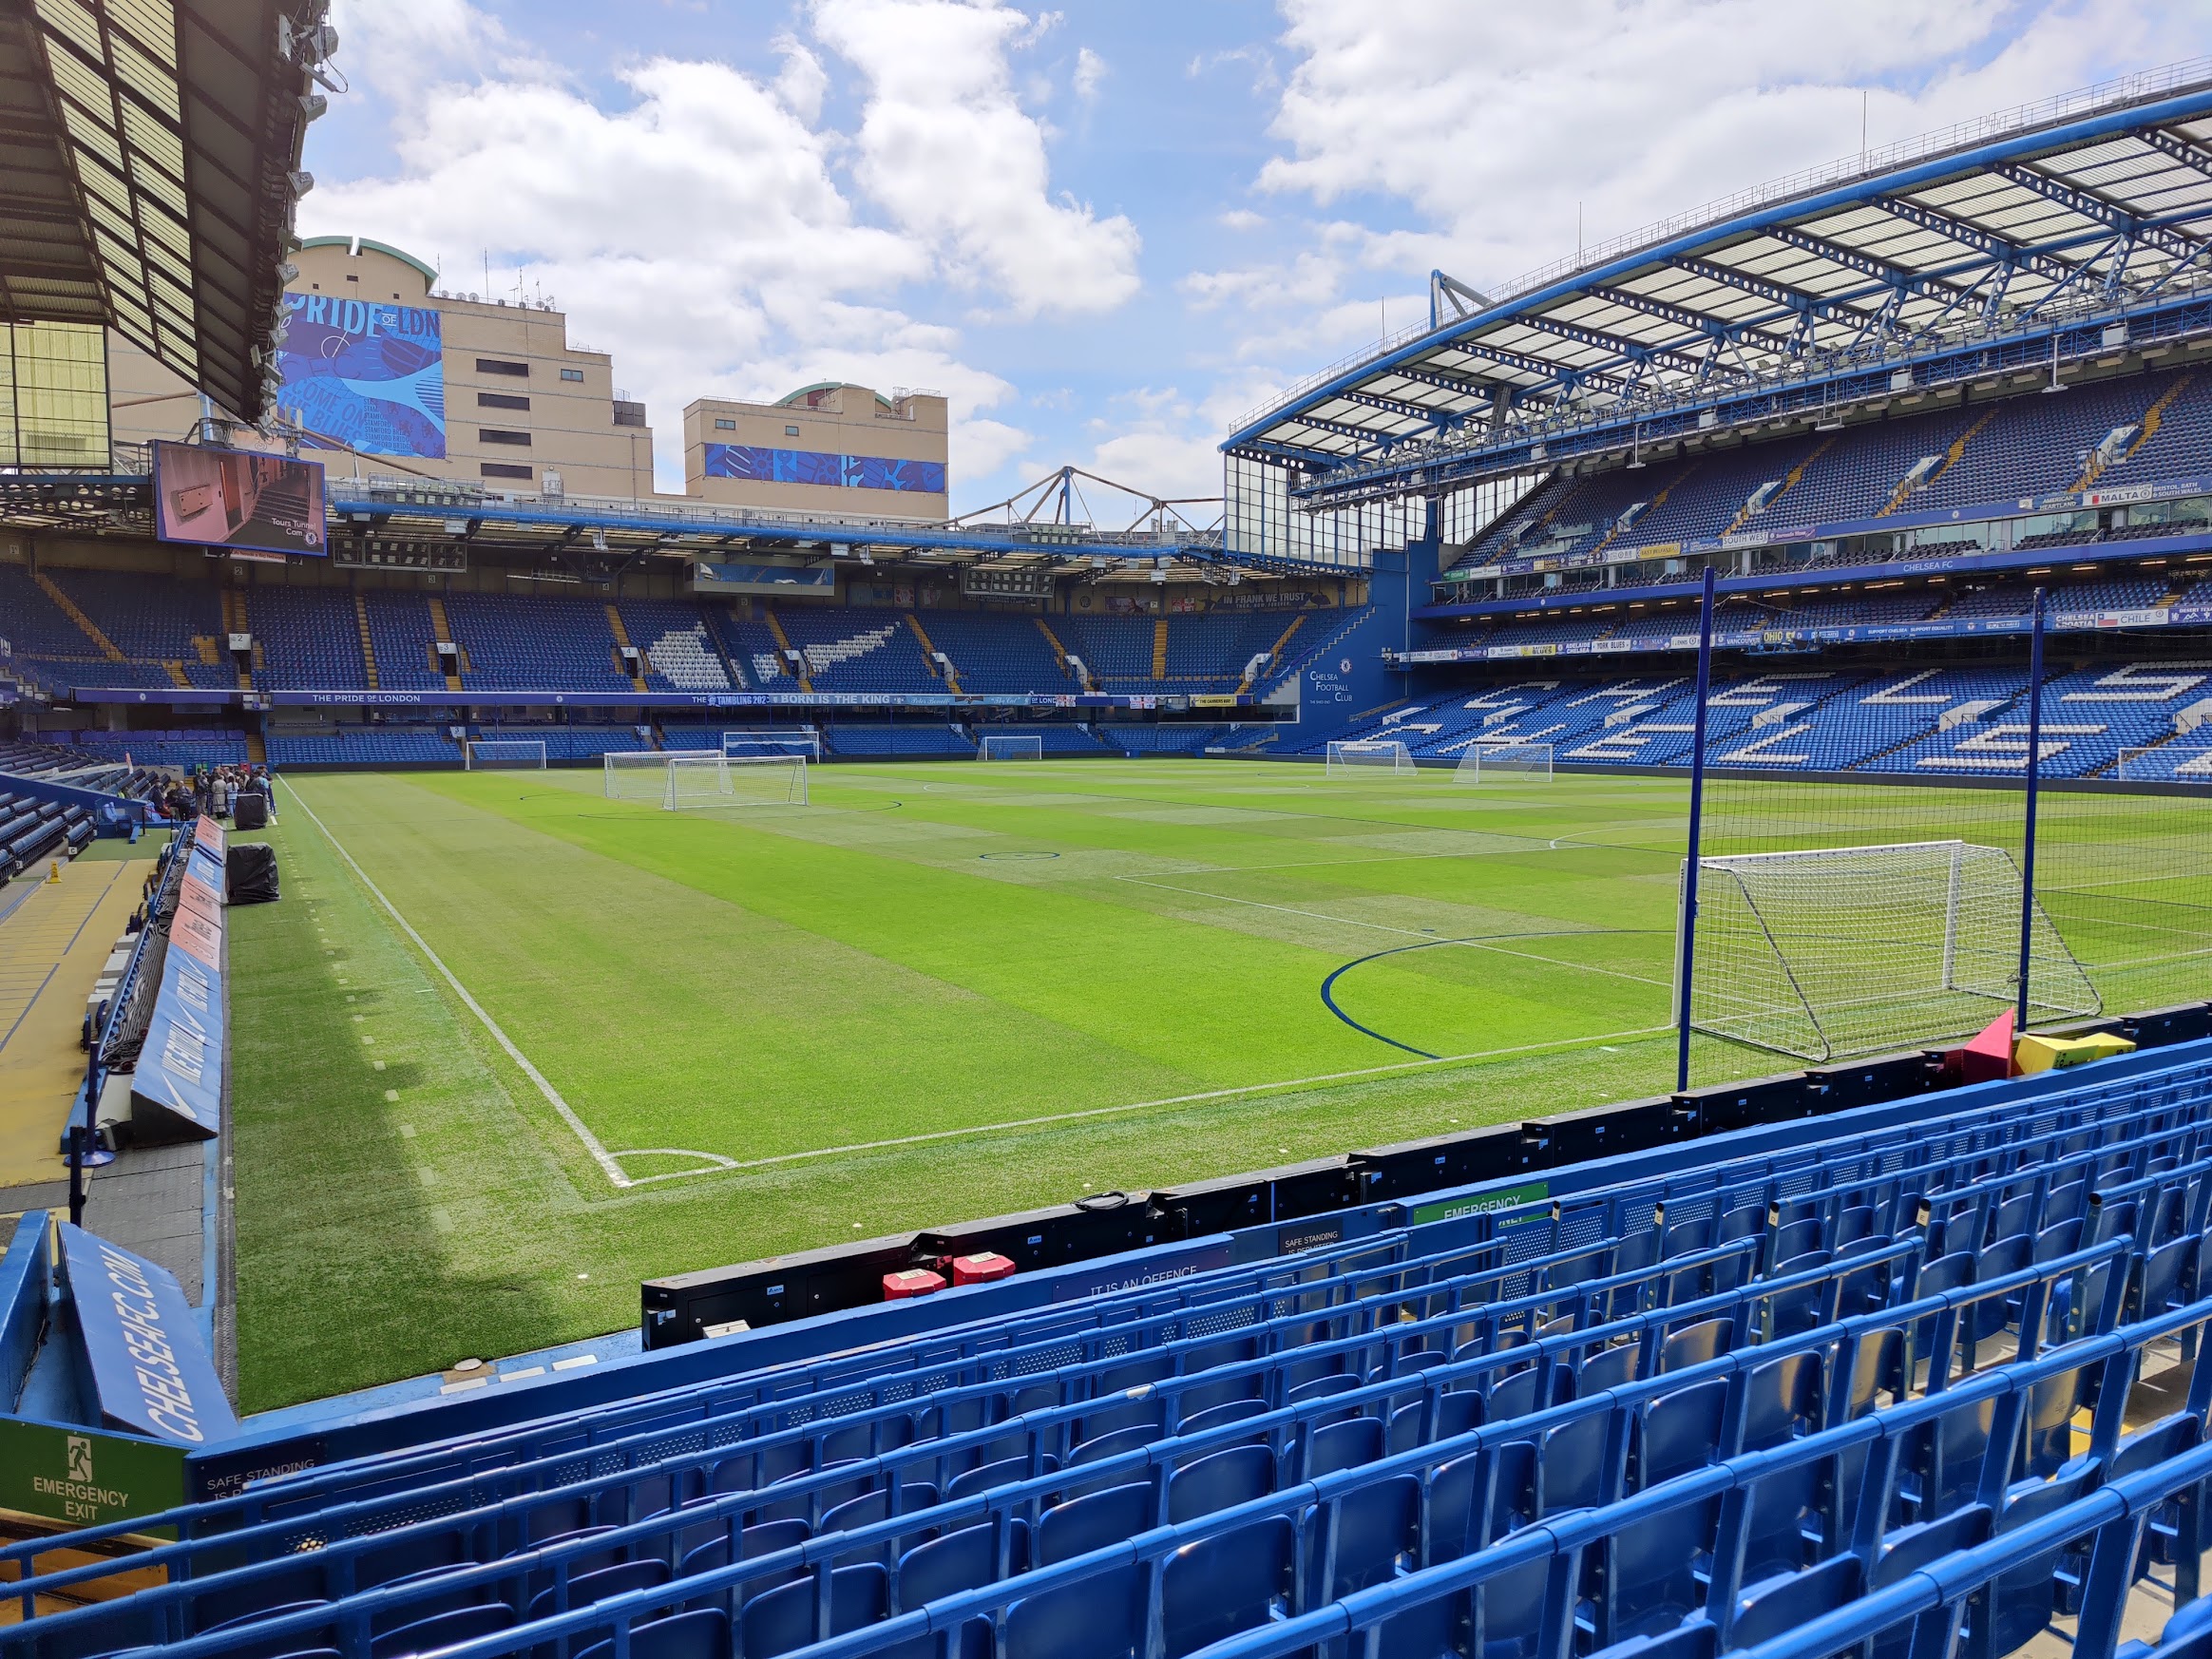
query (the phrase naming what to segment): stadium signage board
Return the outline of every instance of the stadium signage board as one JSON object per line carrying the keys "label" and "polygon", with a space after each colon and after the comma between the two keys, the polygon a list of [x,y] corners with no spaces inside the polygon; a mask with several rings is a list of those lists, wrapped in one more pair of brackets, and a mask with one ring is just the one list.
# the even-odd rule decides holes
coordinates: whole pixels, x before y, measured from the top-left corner
{"label": "stadium signage board", "polygon": [[225,918],[222,859],[226,843],[220,826],[201,817],[180,887],[157,996],[131,1086],[134,1106],[170,1115],[210,1138],[219,1132],[223,1090],[227,1020],[223,953]]}
{"label": "stadium signage board", "polygon": [[[387,707],[439,708],[468,706],[602,708],[696,708],[717,709],[835,707],[946,709],[982,707],[1177,709],[1188,705],[1184,700],[1158,695],[1027,693],[1019,694],[730,692],[653,693],[617,692],[518,692],[471,689],[462,694],[435,691],[302,690],[269,692],[263,700],[270,707]],[[76,696],[86,700],[170,700],[168,694],[124,689],[113,695],[92,688],[78,688]],[[230,701],[238,694],[214,692],[202,694],[202,700]],[[1238,707],[1253,701],[1248,695],[1231,698]]]}
{"label": "stadium signage board", "polygon": [[[81,1427],[0,1417],[0,1508],[80,1527],[99,1525],[180,1506],[185,1498],[185,1448],[181,1444],[127,1438]],[[154,1535],[170,1536],[169,1529],[154,1529]]]}
{"label": "stadium signage board", "polygon": [[1227,1237],[1169,1255],[1145,1253],[1140,1260],[1103,1264],[1089,1273],[1066,1274],[1055,1280],[1052,1298],[1056,1304],[1117,1293],[1189,1277],[1230,1265],[1232,1246]]}
{"label": "stadium signage board", "polygon": [[102,1415],[115,1427],[195,1447],[232,1436],[238,1425],[200,1334],[193,1311],[175,1277],[158,1265],[66,1222],[58,1227],[63,1266],[69,1285]]}
{"label": "stadium signage board", "polygon": [[1516,1209],[1546,1200],[1551,1196],[1549,1181],[1538,1181],[1509,1189],[1440,1201],[1416,1207],[1411,1213],[1411,1225],[1417,1226]]}

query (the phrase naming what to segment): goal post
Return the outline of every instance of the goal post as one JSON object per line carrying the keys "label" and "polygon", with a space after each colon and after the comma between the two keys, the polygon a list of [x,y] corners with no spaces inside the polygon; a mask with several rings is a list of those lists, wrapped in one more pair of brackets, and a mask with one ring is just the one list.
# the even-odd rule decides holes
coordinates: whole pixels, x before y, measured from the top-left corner
{"label": "goal post", "polygon": [[1478,741],[1463,751],[1454,772],[1456,782],[1473,784],[1500,779],[1531,779],[1549,782],[1553,777],[1554,749],[1550,743],[1490,743]]}
{"label": "goal post", "polygon": [[1325,756],[1325,775],[1331,777],[1382,771],[1394,774],[1413,774],[1417,769],[1409,748],[1403,741],[1368,739],[1364,740],[1332,740],[1327,745]]}
{"label": "goal post", "polygon": [[603,791],[606,798],[660,802],[668,791],[668,767],[676,760],[702,760],[719,763],[724,758],[718,750],[660,751],[607,752],[603,756]]}
{"label": "goal post", "polygon": [[821,743],[819,732],[814,726],[809,725],[795,728],[725,731],[720,734],[721,753],[730,758],[797,755],[818,763],[821,758]]}
{"label": "goal post", "polygon": [[465,747],[465,768],[469,771],[506,770],[544,770],[547,766],[547,744],[542,739],[524,740],[477,738],[467,740]]}
{"label": "goal post", "polygon": [[[2022,888],[2020,868],[2005,849],[1954,840],[1701,858],[1689,1020],[1692,1031],[1817,1062],[1916,1046],[1970,1036],[2016,1002]],[[2037,903],[2031,913],[2030,1019],[2083,1018],[2100,1012],[2102,1002],[2077,960]],[[1680,972],[1687,906],[1678,906],[1677,967]]]}
{"label": "goal post", "polygon": [[1041,734],[985,735],[982,737],[978,758],[983,761],[1024,760],[1041,760],[1043,753],[1043,740]]}
{"label": "goal post", "polygon": [[2212,747],[2183,747],[2170,742],[2121,750],[2116,776],[2123,782],[2160,782],[2212,787]]}

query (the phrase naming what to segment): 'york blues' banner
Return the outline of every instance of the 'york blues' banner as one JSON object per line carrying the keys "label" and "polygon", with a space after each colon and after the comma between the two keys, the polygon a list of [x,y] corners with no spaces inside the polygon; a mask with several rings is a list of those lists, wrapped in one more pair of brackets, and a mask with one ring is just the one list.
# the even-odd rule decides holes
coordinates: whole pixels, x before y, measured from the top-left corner
{"label": "'york blues' banner", "polygon": [[200,1445],[234,1436],[238,1425],[178,1280],[160,1266],[70,1224],[59,1227],[63,1260],[105,1424],[186,1445]]}
{"label": "'york blues' banner", "polygon": [[757,446],[711,443],[704,445],[703,473],[708,477],[839,487],[940,494],[946,490],[946,468],[944,463],[777,448]]}
{"label": "'york blues' banner", "polygon": [[447,455],[441,315],[434,309],[287,291],[288,329],[276,361],[284,382],[277,402],[295,414],[315,447],[341,447],[371,454],[440,459]]}

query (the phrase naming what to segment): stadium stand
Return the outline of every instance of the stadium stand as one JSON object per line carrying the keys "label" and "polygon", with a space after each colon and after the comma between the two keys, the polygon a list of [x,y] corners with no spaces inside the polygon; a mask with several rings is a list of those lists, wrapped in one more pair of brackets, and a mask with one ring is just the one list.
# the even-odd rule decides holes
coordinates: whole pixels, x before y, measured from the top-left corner
{"label": "stadium stand", "polygon": [[[2111,1659],[2131,1592],[2167,1573],[2177,1634],[2194,1627],[2212,1367],[2184,1365],[2212,1333],[2209,1058],[2201,1044],[1936,1101],[1908,1099],[1590,1166],[1542,1198],[1518,1194],[1285,1257],[1150,1279],[1144,1264],[1188,1259],[1181,1244],[1124,1259],[1129,1288],[992,1312],[995,1285],[904,1308],[905,1333],[868,1344],[858,1314],[816,1323],[810,1355],[635,1390],[451,1438],[433,1406],[404,1444],[155,1515],[0,1547],[0,1573],[23,1621],[0,1629],[0,1655],[82,1656],[158,1643],[192,1659],[315,1651],[396,1656],[467,1643],[484,1658],[552,1648],[664,1659],[787,1653],[1177,1656],[1286,1655],[1381,1625],[1383,1653],[1461,1654],[1757,1650],[1816,1614],[1865,1619],[1870,1634],[1978,1588],[1974,1653],[1999,1659],[2057,1630],[2088,1659]],[[145,1544],[123,1587],[105,1552],[126,1534]],[[1669,1117],[1642,1112],[1648,1144],[1665,1143]]]}

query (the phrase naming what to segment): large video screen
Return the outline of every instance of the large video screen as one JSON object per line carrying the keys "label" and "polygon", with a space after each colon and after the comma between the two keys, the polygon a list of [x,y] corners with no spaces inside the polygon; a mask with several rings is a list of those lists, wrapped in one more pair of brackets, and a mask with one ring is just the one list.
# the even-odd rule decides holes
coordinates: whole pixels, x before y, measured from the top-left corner
{"label": "large video screen", "polygon": [[440,460],[447,455],[441,315],[435,310],[288,291],[289,330],[276,359],[284,383],[278,401],[298,422],[311,448],[348,448],[363,453]]}
{"label": "large video screen", "polygon": [[156,531],[162,540],[316,557],[327,555],[324,466],[274,454],[159,442],[153,445]]}

